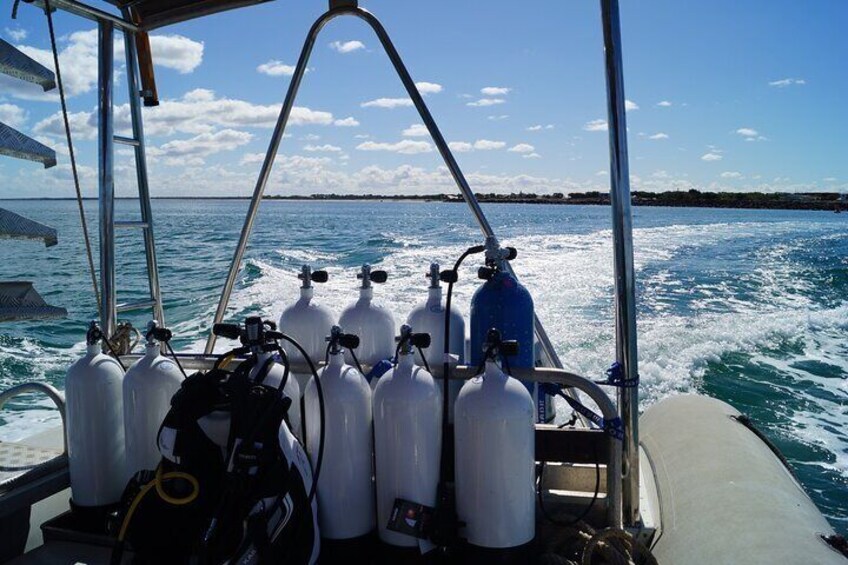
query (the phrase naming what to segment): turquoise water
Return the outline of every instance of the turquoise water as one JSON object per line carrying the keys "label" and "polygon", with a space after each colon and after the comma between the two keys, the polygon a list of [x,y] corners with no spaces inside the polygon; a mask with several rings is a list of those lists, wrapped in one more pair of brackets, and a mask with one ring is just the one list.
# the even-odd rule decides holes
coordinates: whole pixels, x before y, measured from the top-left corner
{"label": "turquoise water", "polygon": [[[665,396],[698,391],[727,401],[751,416],[788,457],[810,495],[841,533],[848,531],[848,215],[819,212],[636,208],[634,214],[643,408]],[[266,202],[263,206],[228,314],[232,319],[258,313],[274,318],[297,294],[296,272],[305,261],[328,269],[331,282],[316,289],[316,296],[338,312],[356,296],[355,269],[365,261],[390,272],[390,281],[375,292],[393,303],[401,317],[426,296],[425,273],[430,261],[452,262],[462,249],[480,241],[479,231],[464,207],[460,204],[375,202]],[[520,251],[514,267],[535,298],[538,312],[568,368],[598,378],[613,359],[611,240],[608,208],[496,204],[483,207],[502,240]],[[0,325],[0,389],[24,380],[44,379],[61,387],[64,369],[81,352],[86,321],[94,317],[95,308],[83,254],[75,203],[9,201],[2,206],[58,228],[61,243],[50,250],[29,242],[4,242],[0,248],[0,280],[32,280],[48,302],[69,308],[67,320]],[[154,201],[154,209],[166,320],[175,332],[177,349],[202,349],[247,205],[247,201]],[[119,231],[118,258],[119,301],[141,299],[146,286],[140,233]],[[0,437],[19,437],[56,421],[58,415],[39,399],[24,399],[0,416]],[[457,288],[457,304],[466,311],[476,281],[470,265]],[[118,219],[135,219],[133,202],[118,201]],[[141,315],[131,320],[140,327],[147,321]],[[88,202],[93,223],[96,203]]]}

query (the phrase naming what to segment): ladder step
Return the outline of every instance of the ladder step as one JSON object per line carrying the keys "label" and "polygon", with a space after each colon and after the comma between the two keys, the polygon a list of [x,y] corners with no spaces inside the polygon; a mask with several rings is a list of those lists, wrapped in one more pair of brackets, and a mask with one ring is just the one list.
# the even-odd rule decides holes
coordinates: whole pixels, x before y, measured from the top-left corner
{"label": "ladder step", "polygon": [[115,221],[114,224],[115,228],[124,228],[145,229],[149,228],[149,223],[141,221]]}
{"label": "ladder step", "polygon": [[156,304],[156,300],[149,300],[119,304],[116,306],[117,312],[124,312],[154,307]]}
{"label": "ladder step", "polygon": [[137,147],[141,146],[139,140],[132,138],[121,136],[115,135],[113,138],[115,143]]}

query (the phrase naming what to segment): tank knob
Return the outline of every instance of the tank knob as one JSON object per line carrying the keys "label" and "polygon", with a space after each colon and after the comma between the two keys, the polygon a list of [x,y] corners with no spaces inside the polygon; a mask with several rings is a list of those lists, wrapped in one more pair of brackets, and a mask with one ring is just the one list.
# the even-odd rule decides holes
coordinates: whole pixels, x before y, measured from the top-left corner
{"label": "tank knob", "polygon": [[328,279],[328,273],[324,270],[313,271],[309,265],[303,265],[299,274],[298,277],[302,282],[301,288],[310,288],[312,282],[319,283],[326,283]]}
{"label": "tank knob", "polygon": [[158,342],[169,342],[172,337],[172,332],[167,328],[158,326],[158,322],[155,320],[151,320],[148,324],[147,329],[145,333],[145,337],[149,343]]}
{"label": "tank knob", "polygon": [[381,270],[371,271],[371,265],[366,264],[362,266],[360,273],[357,274],[357,279],[361,280],[362,282],[361,288],[369,288],[372,282],[380,284],[387,282],[388,275],[386,271]]}
{"label": "tank knob", "polygon": [[216,323],[213,327],[213,334],[217,336],[229,339],[239,339],[241,336],[241,328],[236,324]]}
{"label": "tank knob", "polygon": [[414,347],[423,348],[428,348],[431,343],[431,337],[429,333],[413,333],[411,326],[404,324],[401,328],[400,335],[395,338],[398,343],[398,348],[401,352],[410,353]]}
{"label": "tank knob", "polygon": [[515,340],[503,340],[500,332],[495,328],[491,328],[487,333],[486,341],[484,345],[485,351],[490,358],[495,359],[499,353],[504,356],[514,356],[519,354],[519,342]]}
{"label": "tank knob", "polygon": [[478,278],[484,280],[490,280],[495,275],[496,271],[494,268],[486,267],[480,267],[478,270]]}
{"label": "tank knob", "polygon": [[339,348],[345,348],[351,350],[358,348],[360,341],[359,337],[354,334],[345,334],[339,326],[333,326],[331,329],[331,334],[325,338],[330,344],[330,351],[333,353],[339,353]]}

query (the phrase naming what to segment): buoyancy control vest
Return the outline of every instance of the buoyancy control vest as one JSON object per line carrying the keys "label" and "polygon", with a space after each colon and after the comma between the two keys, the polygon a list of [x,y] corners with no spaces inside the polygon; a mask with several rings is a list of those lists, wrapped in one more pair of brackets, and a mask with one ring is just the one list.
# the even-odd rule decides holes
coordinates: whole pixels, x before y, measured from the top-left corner
{"label": "buoyancy control vest", "polygon": [[[276,388],[263,382],[274,362],[270,358],[252,380],[249,376],[256,360],[252,357],[243,362],[232,372],[219,368],[189,376],[174,396],[159,433],[158,442],[162,460],[155,474],[150,471],[139,473],[129,485],[124,497],[126,537],[141,562],[172,563],[232,563],[245,564],[275,562],[309,565],[317,560],[320,541],[311,467],[302,446],[292,432],[286,416],[294,401],[282,392],[286,379]],[[202,423],[213,416],[227,434],[210,434],[207,426]]]}

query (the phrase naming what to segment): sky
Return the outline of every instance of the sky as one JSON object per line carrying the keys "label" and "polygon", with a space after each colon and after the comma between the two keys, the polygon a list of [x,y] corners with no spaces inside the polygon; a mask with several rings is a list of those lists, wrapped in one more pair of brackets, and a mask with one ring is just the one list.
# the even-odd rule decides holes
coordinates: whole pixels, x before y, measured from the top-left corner
{"label": "sky", "polygon": [[[622,0],[621,18],[632,190],[848,191],[848,109],[848,37],[842,32],[848,16],[845,0],[765,0],[690,2],[675,0]],[[516,2],[361,0],[383,22],[474,191],[550,193],[609,189],[603,50],[598,2],[589,0]],[[273,1],[159,29],[151,35],[161,105],[144,110],[151,192],[155,196],[244,196],[252,193],[270,135],[308,29],[326,6],[322,1]],[[267,194],[355,193],[426,194],[456,191],[447,170],[372,30],[361,20],[346,18],[332,20],[319,35],[267,188]],[[0,120],[56,149],[59,165],[46,171],[37,163],[0,159],[0,197],[69,197],[74,195],[56,91],[44,94],[39,87],[0,75]],[[94,23],[63,12],[54,15],[84,195],[96,196],[96,32]],[[11,20],[11,2],[2,3],[0,36],[52,69],[45,14],[23,2],[16,20]],[[121,33],[116,33],[116,132],[128,134],[129,117]],[[132,148],[116,146],[116,194],[135,195]]]}

